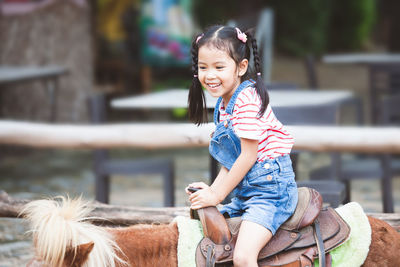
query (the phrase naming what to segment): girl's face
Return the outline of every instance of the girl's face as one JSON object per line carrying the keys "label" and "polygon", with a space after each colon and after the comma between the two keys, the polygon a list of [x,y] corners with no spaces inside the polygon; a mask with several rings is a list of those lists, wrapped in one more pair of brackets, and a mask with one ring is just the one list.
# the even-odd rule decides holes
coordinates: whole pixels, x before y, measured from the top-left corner
{"label": "girl's face", "polygon": [[214,97],[223,97],[224,103],[228,103],[235,90],[241,84],[241,77],[246,73],[248,64],[247,59],[242,60],[238,66],[225,50],[221,50],[211,46],[205,45],[199,48],[198,57],[198,78],[203,87]]}

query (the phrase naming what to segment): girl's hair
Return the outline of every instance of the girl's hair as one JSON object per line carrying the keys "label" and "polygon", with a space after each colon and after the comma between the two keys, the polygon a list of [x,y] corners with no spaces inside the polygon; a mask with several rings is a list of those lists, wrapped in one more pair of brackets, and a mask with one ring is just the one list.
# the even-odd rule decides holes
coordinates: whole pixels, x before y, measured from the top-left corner
{"label": "girl's hair", "polygon": [[[188,101],[189,107],[189,117],[195,124],[199,125],[208,121],[206,102],[204,92],[201,84],[198,78],[198,49],[204,45],[210,45],[218,49],[226,51],[230,57],[234,60],[237,66],[244,59],[250,60],[250,45],[253,51],[254,65],[256,76],[256,82],[255,86],[262,103],[258,116],[262,117],[269,103],[269,96],[265,85],[261,77],[261,73],[260,60],[256,40],[250,31],[246,31],[245,33],[248,37],[246,43],[238,39],[238,34],[236,28],[226,26],[216,25],[208,28],[205,32],[194,37],[191,48],[193,77],[192,84],[190,88]],[[247,79],[249,75],[248,76],[248,70],[242,79]]]}

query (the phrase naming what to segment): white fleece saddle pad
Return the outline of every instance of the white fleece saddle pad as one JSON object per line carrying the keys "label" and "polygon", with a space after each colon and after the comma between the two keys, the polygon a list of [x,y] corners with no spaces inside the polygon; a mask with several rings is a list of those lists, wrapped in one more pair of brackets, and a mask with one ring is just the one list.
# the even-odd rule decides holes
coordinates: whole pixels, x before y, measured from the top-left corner
{"label": "white fleece saddle pad", "polygon": [[173,220],[177,222],[178,230],[179,234],[177,251],[178,255],[177,254],[178,262],[178,267],[196,267],[195,260],[195,252],[198,244],[203,237],[203,231],[201,223],[199,220],[193,220],[189,218],[181,216],[178,216]]}
{"label": "white fleece saddle pad", "polygon": [[[358,267],[363,264],[368,254],[371,241],[371,228],[368,219],[361,206],[357,202],[352,202],[336,209],[338,213],[347,223],[351,229],[350,235],[347,241],[337,248],[331,251],[332,261],[332,267]],[[319,266],[317,259],[315,266]]]}
{"label": "white fleece saddle pad", "polygon": [[[366,259],[371,241],[371,228],[368,219],[360,205],[354,201],[336,209],[338,213],[347,223],[350,226],[351,230],[348,240],[339,247],[331,251],[332,261],[332,267],[360,267]],[[203,231],[200,221],[187,218],[188,217],[178,216],[173,220],[177,222],[179,234],[178,245],[178,267],[195,267],[195,255],[196,247],[203,237]],[[314,266],[319,266],[317,259]]]}

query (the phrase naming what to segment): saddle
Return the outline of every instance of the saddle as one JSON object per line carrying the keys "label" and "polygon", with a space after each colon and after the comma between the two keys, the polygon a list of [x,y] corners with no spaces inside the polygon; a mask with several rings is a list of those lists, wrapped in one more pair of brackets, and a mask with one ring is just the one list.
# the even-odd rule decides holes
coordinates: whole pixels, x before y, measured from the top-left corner
{"label": "saddle", "polygon": [[[272,266],[293,267],[309,267],[314,266],[314,260],[319,258],[319,266],[331,266],[331,258],[329,252],[346,241],[350,233],[350,228],[344,220],[337,214],[335,210],[329,207],[322,209],[322,196],[315,190],[310,188],[302,187],[298,189],[299,200],[294,214],[278,229],[276,233],[260,252],[258,258],[258,262],[259,266],[268,267]],[[225,219],[223,215],[218,211],[216,207],[207,207],[195,211],[191,210],[191,217],[200,220],[203,227],[204,237],[199,243],[196,250],[196,263],[197,267],[227,266],[233,266],[233,253],[241,222],[240,217]]]}

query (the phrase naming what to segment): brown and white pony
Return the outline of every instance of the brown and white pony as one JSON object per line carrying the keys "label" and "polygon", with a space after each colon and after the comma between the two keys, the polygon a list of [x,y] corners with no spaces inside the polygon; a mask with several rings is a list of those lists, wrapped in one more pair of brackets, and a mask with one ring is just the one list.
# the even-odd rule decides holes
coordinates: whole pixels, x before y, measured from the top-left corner
{"label": "brown and white pony", "polygon": [[86,203],[80,199],[73,199],[62,197],[58,197],[61,201],[47,199],[33,201],[27,204],[21,212],[30,222],[35,252],[35,258],[26,266],[35,267],[43,266],[56,267],[110,267],[133,266],[177,266],[177,248],[178,232],[176,222],[168,225],[139,225],[128,227],[112,228],[95,226],[89,222],[95,218],[87,217],[91,211]]}
{"label": "brown and white pony", "polygon": [[[167,225],[139,225],[117,228],[101,227],[90,224],[89,210],[85,202],[80,199],[73,200],[61,197],[61,202],[54,200],[39,200],[28,203],[21,213],[31,222],[36,257],[28,263],[27,267],[95,267],[116,267],[129,266],[133,267],[178,266],[177,259],[177,253],[178,233],[177,224],[173,222]],[[369,267],[381,266],[391,267],[400,266],[400,233],[383,221],[372,217],[368,217],[372,230],[372,240],[367,258],[362,266]]]}

